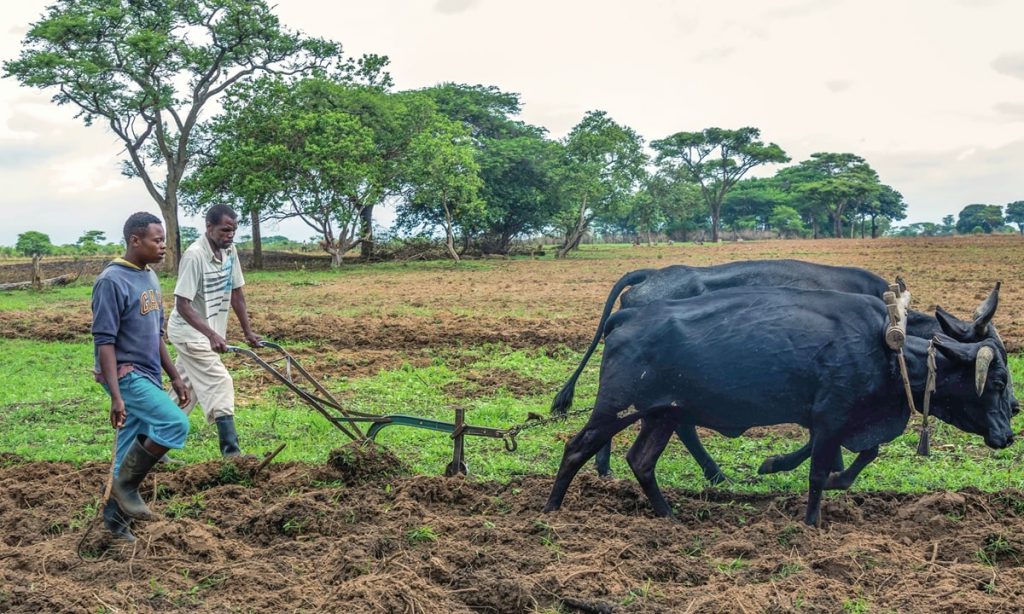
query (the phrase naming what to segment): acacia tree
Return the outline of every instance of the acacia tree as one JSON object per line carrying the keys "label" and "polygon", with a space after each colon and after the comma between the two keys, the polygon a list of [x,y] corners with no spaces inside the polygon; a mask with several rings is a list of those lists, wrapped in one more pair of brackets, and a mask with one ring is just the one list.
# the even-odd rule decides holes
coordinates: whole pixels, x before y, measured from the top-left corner
{"label": "acacia tree", "polygon": [[719,238],[721,208],[726,195],[733,186],[751,169],[762,164],[788,162],[789,158],[779,146],[773,143],[765,144],[761,142],[759,129],[751,127],[730,130],[713,127],[699,132],[679,132],[664,139],[653,141],[650,146],[658,152],[656,161],[662,168],[684,174],[688,180],[698,185],[711,218],[712,240],[717,242]]}
{"label": "acacia tree", "polygon": [[810,160],[803,161],[793,169],[786,169],[785,177],[787,188],[797,193],[798,200],[814,218],[815,236],[817,235],[817,216],[827,215],[833,224],[831,232],[835,238],[843,237],[843,220],[849,209],[856,208],[878,197],[882,188],[878,175],[862,158],[851,153],[835,153],[819,152],[812,154]]}
{"label": "acacia tree", "polygon": [[[861,215],[862,221],[866,217],[870,219],[871,239],[879,237],[879,220],[899,221],[905,218],[907,206],[901,193],[887,185],[882,184],[878,186],[878,191],[870,198],[863,201],[854,209],[855,213]],[[864,230],[862,222],[861,238],[864,238]]]}
{"label": "acacia tree", "polygon": [[576,248],[595,217],[609,218],[622,217],[629,203],[632,194],[638,183],[644,176],[644,166],[647,159],[642,150],[643,139],[630,128],[616,123],[602,111],[590,111],[573,129],[564,141],[564,156],[558,171],[559,190],[568,206],[559,217],[566,237],[556,253],[556,258],[563,258],[572,250]]}
{"label": "acacia tree", "polygon": [[77,246],[80,253],[92,255],[99,252],[101,243],[106,240],[105,232],[98,230],[87,230],[78,239],[75,244]]}
{"label": "acacia tree", "polygon": [[[260,73],[295,74],[341,62],[340,46],[325,40],[302,37],[283,28],[264,0],[175,0],[164,2],[140,2],[125,0],[59,0],[28,30],[19,59],[4,62],[5,76],[13,76],[24,85],[56,91],[52,100],[59,105],[72,104],[87,126],[98,120],[106,124],[125,146],[124,174],[139,177],[163,214],[167,236],[169,269],[176,270],[180,255],[178,224],[178,190],[193,154],[190,140],[200,121],[200,113],[209,102],[234,83]],[[345,62],[343,68],[351,72],[381,64],[378,56],[366,56],[359,63]]]}
{"label": "acacia tree", "polygon": [[455,228],[469,223],[483,214],[483,204],[478,195],[481,185],[479,171],[469,133],[465,125],[438,114],[432,123],[414,137],[410,145],[404,198],[399,204],[399,224],[407,226],[421,224],[431,227],[441,227],[445,234],[446,249],[454,261],[461,261],[455,246]]}
{"label": "acacia tree", "polygon": [[1021,234],[1024,235],[1024,201],[1016,201],[1006,205],[1006,211],[1005,220],[1007,224],[1017,224]]}

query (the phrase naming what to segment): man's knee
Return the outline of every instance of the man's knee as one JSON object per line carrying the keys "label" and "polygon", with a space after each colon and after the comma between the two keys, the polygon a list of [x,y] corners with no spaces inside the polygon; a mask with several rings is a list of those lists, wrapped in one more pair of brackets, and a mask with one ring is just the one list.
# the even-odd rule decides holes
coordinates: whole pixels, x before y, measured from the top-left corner
{"label": "man's knee", "polygon": [[153,433],[163,444],[173,448],[182,448],[190,429],[189,416],[175,405],[166,408],[159,425]]}
{"label": "man's knee", "polygon": [[190,429],[190,423],[188,415],[183,412],[178,411],[170,422],[166,423],[161,430],[161,438],[171,445],[171,447],[179,448],[183,446]]}
{"label": "man's knee", "polygon": [[224,417],[234,417],[234,411],[233,407],[221,407],[219,408],[215,407],[208,412],[206,416],[208,423],[212,424],[216,422],[217,419]]}

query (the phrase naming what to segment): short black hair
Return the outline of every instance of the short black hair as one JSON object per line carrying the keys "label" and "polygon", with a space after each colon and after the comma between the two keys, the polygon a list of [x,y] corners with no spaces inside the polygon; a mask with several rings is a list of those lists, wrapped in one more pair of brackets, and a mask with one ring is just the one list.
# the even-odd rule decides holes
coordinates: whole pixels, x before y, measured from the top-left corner
{"label": "short black hair", "polygon": [[230,206],[222,204],[217,204],[209,208],[206,213],[205,218],[207,225],[216,225],[220,223],[224,216],[230,217],[232,220],[236,220],[238,216],[237,214]]}
{"label": "short black hair", "polygon": [[145,236],[150,224],[156,223],[162,225],[162,220],[153,214],[146,212],[136,212],[129,217],[125,223],[123,229],[123,235],[126,247],[130,242],[131,235],[140,236]]}

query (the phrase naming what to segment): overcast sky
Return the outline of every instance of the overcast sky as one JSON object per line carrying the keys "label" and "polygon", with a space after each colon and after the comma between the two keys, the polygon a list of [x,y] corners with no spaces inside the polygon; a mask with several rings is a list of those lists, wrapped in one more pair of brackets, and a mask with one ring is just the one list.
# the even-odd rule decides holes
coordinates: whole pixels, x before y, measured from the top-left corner
{"label": "overcast sky", "polygon": [[[602,109],[649,140],[710,127],[760,127],[763,139],[779,145],[797,162],[818,151],[853,152],[867,159],[885,182],[903,193],[908,204],[908,222],[933,221],[975,202],[1001,205],[1024,198],[1024,39],[1020,35],[1024,6],[1020,0],[739,0],[721,3],[674,0],[410,0],[338,1],[282,0],[275,10],[287,27],[341,42],[350,56],[370,52],[389,55],[397,90],[417,88],[445,81],[490,85],[521,94],[524,121],[546,127],[554,138],[563,137],[589,110]],[[73,242],[86,228],[103,230],[115,241],[124,218],[135,210],[159,211],[140,181],[120,176],[120,144],[103,126],[84,127],[71,108],[49,103],[50,94],[21,87],[9,78],[0,81],[0,242],[11,246],[26,229],[47,232],[55,243]],[[15,58],[28,25],[40,17],[48,2],[17,0],[4,4],[0,49],[2,59]],[[264,230],[306,240],[313,232],[297,222]]]}

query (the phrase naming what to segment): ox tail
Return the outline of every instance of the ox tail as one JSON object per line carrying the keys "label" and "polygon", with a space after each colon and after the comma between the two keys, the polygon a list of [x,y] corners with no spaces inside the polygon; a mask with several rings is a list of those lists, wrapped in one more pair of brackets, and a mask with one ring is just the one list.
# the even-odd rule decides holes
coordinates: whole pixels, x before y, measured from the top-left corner
{"label": "ox tail", "polygon": [[605,326],[613,308],[620,295],[626,287],[642,282],[650,275],[653,269],[642,269],[625,274],[613,287],[606,302],[593,339],[577,368],[552,402],[551,413],[558,415],[565,415],[572,404],[576,382],[604,334]]}

